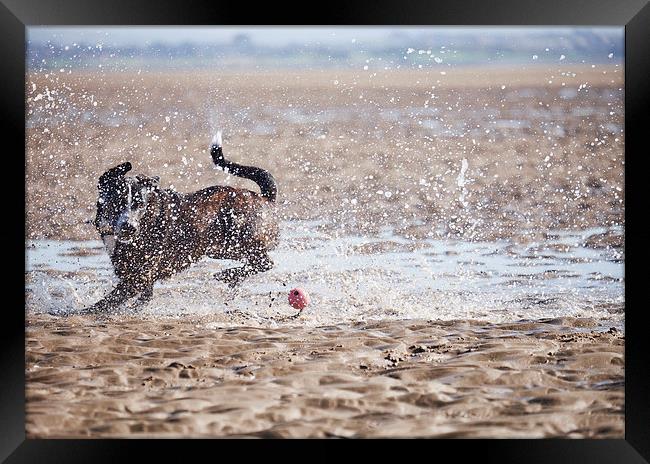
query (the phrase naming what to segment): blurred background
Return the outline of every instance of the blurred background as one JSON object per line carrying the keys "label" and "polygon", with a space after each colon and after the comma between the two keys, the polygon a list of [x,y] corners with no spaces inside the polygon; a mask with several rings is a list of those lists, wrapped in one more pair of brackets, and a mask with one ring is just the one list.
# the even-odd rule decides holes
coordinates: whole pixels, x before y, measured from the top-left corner
{"label": "blurred background", "polygon": [[622,28],[543,28],[539,27],[479,28],[340,27],[336,28],[269,27],[247,28],[222,27],[218,28],[193,27],[177,28],[146,27],[74,28],[30,27],[28,31],[28,64],[30,69],[55,68],[93,68],[100,64],[116,69],[137,68],[152,69],[197,68],[230,69],[234,67],[262,69],[288,67],[306,68],[313,67],[367,67],[373,69],[491,65],[553,63],[563,60],[567,63],[608,63],[613,59],[620,64],[623,57]]}
{"label": "blurred background", "polygon": [[584,229],[590,227],[622,227],[624,218],[623,165],[623,28],[353,28],[246,28],[160,27],[68,28],[34,27],[28,29],[26,93],[28,224],[29,238],[83,239],[96,238],[91,224],[96,200],[96,179],[105,170],[128,159],[136,172],[162,176],[163,186],[188,191],[220,183],[256,188],[247,181],[226,176],[212,167],[207,148],[216,129],[224,130],[226,154],[234,160],[270,169],[279,182],[283,219],[323,219],[322,227],[343,233],[371,234],[387,227],[408,238],[457,237],[468,240],[512,238],[522,241],[537,240],[544,229]]}

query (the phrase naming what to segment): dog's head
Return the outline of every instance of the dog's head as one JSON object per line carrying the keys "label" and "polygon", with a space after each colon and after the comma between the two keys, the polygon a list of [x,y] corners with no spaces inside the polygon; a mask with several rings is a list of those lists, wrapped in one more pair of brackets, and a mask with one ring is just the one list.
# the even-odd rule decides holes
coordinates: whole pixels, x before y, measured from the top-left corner
{"label": "dog's head", "polygon": [[132,169],[131,163],[126,162],[107,171],[100,176],[98,185],[99,193],[95,225],[103,240],[107,236],[113,236],[116,240],[128,241],[138,234],[142,218],[146,211],[150,194],[159,187],[159,178],[144,176],[126,177],[125,174]]}

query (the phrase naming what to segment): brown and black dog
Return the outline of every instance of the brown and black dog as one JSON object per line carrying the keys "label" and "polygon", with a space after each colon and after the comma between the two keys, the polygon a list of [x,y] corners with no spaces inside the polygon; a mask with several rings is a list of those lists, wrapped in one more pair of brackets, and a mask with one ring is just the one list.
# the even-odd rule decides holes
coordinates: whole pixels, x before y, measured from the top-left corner
{"label": "brown and black dog", "polygon": [[271,269],[274,265],[267,252],[277,246],[279,233],[275,208],[277,189],[275,180],[269,172],[260,168],[240,165],[224,159],[220,132],[211,144],[210,152],[215,165],[234,175],[252,180],[260,186],[261,194],[244,189],[221,186],[210,187],[193,193],[182,194],[172,190],[159,188],[159,178],[137,175],[131,178],[124,175],[133,168],[128,161],[105,172],[99,179],[99,195],[95,225],[105,245],[119,281],[116,286],[108,295],[85,311],[95,312],[118,306],[130,298],[139,295],[139,301],[147,301],[152,298],[154,282],[171,276],[185,269],[205,256],[216,259],[229,259],[242,261],[243,266],[227,269],[214,276],[234,287],[248,276]]}

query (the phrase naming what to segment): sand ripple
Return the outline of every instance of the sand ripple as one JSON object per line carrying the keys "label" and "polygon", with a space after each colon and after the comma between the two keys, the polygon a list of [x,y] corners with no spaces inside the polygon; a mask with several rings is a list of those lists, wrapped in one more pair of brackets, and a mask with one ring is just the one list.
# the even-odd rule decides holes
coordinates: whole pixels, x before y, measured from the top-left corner
{"label": "sand ripple", "polygon": [[29,437],[178,437],[182,436],[351,437],[431,436],[442,437],[622,437],[624,428],[624,335],[614,329],[605,331],[592,320],[567,318],[503,324],[468,321],[394,321],[310,327],[297,325],[277,328],[253,327],[214,328],[204,321],[113,317],[99,319],[74,316],[63,319],[45,315],[28,315],[26,336],[27,366],[27,433]]}

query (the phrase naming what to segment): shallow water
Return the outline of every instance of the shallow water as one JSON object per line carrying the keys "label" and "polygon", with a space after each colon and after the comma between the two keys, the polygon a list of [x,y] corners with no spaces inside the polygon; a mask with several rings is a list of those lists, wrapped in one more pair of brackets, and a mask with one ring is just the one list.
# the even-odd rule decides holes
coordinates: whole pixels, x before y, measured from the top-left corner
{"label": "shallow water", "polygon": [[[410,240],[397,236],[388,227],[376,236],[338,236],[320,231],[319,222],[283,222],[280,246],[271,253],[276,265],[272,271],[250,278],[234,292],[212,278],[213,273],[237,263],[205,259],[172,279],[156,284],[154,300],[142,307],[127,309],[149,316],[209,316],[222,323],[232,322],[232,314],[249,324],[273,325],[296,312],[287,304],[286,293],[294,286],[304,287],[311,294],[312,304],[304,312],[300,322],[317,325],[366,320],[422,318],[429,319],[479,319],[497,322],[570,316],[596,318],[608,327],[624,328],[624,257],[621,250],[613,248],[592,248],[583,246],[587,238],[610,231],[620,234],[622,230],[601,228],[578,231],[549,231],[546,241],[519,245],[508,241],[474,242],[451,240]],[[58,241],[39,240],[26,243],[26,294],[29,311],[64,314],[91,304],[109,291],[115,280],[109,260],[100,241]]]}

